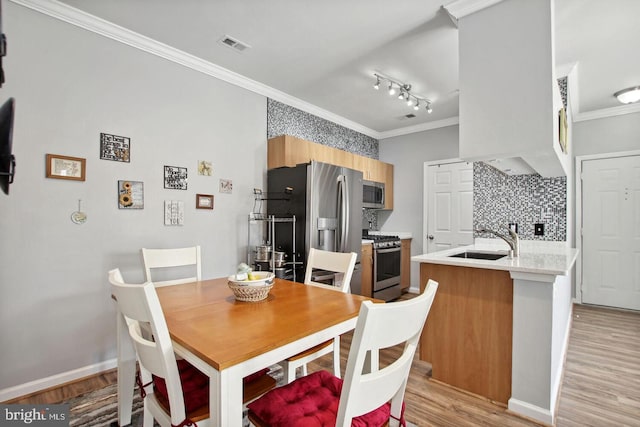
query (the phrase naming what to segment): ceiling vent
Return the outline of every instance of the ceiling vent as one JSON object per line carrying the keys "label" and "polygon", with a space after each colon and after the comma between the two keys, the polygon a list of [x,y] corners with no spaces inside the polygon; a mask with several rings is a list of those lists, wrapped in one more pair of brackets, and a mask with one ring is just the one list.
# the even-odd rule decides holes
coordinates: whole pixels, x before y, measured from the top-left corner
{"label": "ceiling vent", "polygon": [[227,35],[225,35],[220,41],[223,45],[233,49],[234,50],[238,52],[242,52],[245,50],[250,48],[251,46],[232,37]]}
{"label": "ceiling vent", "polygon": [[400,120],[411,119],[416,117],[416,115],[412,113],[410,113],[405,115],[401,117],[400,116]]}

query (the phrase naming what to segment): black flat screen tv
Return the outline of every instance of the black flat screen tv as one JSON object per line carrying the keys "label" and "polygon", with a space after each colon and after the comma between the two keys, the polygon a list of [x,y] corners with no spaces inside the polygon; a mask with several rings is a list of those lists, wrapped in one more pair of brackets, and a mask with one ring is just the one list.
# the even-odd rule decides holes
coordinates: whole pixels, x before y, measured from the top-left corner
{"label": "black flat screen tv", "polygon": [[5,194],[9,195],[9,186],[13,181],[15,173],[15,158],[12,152],[12,139],[14,115],[14,110],[15,102],[13,98],[9,98],[0,108],[0,188]]}

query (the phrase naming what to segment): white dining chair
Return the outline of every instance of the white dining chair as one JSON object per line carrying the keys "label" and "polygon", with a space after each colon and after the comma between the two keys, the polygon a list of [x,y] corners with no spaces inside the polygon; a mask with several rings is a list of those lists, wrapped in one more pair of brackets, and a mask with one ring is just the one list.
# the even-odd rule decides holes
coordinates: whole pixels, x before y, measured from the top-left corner
{"label": "white dining chair", "polygon": [[[149,282],[141,284],[125,284],[119,269],[108,271],[112,294],[127,322],[129,335],[133,343],[141,372],[137,380],[143,398],[144,414],[143,426],[152,426],[155,420],[163,427],[185,425],[189,422],[197,422],[209,418],[209,377],[184,360],[176,360],[171,339],[154,284]],[[276,386],[276,382],[264,369],[245,378],[243,390],[243,402],[247,403]],[[144,332],[150,329],[151,335]]]}
{"label": "white dining chair", "polygon": [[[198,281],[202,280],[201,265],[201,250],[200,246],[195,246],[191,247],[162,249],[153,249],[141,248],[145,272],[145,280],[152,282],[158,287]],[[183,274],[180,278],[160,281],[152,279],[152,269],[160,275],[160,270],[165,271],[171,268],[179,268],[180,273],[188,271],[190,275],[186,278]]]}
{"label": "white dining chair", "polygon": [[[324,426],[349,427],[357,419],[354,425],[372,427],[390,426],[395,427],[404,421],[403,400],[410,371],[419,339],[438,288],[438,282],[429,280],[424,292],[416,298],[398,302],[384,303],[362,302],[349,354],[344,381],[322,369],[269,392],[249,405],[249,419],[256,427],[265,427],[275,425],[307,425],[306,420],[322,420]],[[380,350],[402,344],[402,351],[385,367],[368,371],[367,366],[367,355]]]}
{"label": "white dining chair", "polygon": [[[304,283],[308,285],[322,287],[346,293],[350,291],[350,284],[357,256],[354,252],[346,253],[325,251],[311,248],[308,257]],[[333,352],[333,365],[334,375],[341,377],[340,362],[340,338],[339,336],[288,358],[281,362],[283,369],[285,382],[289,383],[296,378],[296,372],[298,368],[302,368],[302,376],[307,375],[307,363]],[[318,270],[336,273],[336,282],[333,286],[314,281],[314,272]]]}

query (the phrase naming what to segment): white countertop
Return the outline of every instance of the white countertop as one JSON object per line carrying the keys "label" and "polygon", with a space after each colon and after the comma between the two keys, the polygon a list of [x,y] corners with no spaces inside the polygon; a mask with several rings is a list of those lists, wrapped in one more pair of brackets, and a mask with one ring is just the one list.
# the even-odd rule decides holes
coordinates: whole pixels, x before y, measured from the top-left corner
{"label": "white countertop", "polygon": [[496,252],[507,253],[509,248],[506,243],[498,239],[477,239],[474,245],[457,247],[452,249],[414,256],[410,259],[414,262],[438,264],[467,267],[509,271],[530,273],[560,275],[567,275],[575,262],[578,253],[577,249],[568,247],[565,242],[520,241],[520,255],[513,259],[506,257],[496,260],[489,260],[449,257],[452,255],[466,250],[484,252]]}

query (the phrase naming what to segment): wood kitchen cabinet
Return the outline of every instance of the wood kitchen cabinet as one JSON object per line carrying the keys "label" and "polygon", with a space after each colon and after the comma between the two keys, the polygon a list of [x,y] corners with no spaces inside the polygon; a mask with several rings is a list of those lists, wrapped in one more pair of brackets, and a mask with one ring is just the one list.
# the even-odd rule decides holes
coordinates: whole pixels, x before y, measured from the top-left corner
{"label": "wood kitchen cabinet", "polygon": [[361,293],[363,296],[372,297],[373,289],[373,247],[371,243],[362,245],[361,270],[362,270],[361,281]]}
{"label": "wood kitchen cabinet", "polygon": [[349,168],[354,168],[352,153],[324,145],[315,143],[291,136],[287,135],[282,135],[277,137],[271,138],[268,142],[268,169],[272,169],[280,167],[294,167],[298,164],[310,162],[312,160]]}
{"label": "wood kitchen cabinet", "polygon": [[511,395],[512,364],[513,304],[513,282],[508,271],[422,263],[420,269],[420,285],[422,293],[429,278],[437,281],[439,286],[420,340],[420,359],[432,363],[432,378],[442,382],[506,405]]}
{"label": "wood kitchen cabinet", "polygon": [[384,209],[393,209],[393,178],[394,168],[391,164],[324,145],[308,141],[288,135],[282,135],[268,140],[268,169],[283,167],[294,167],[298,164],[307,163],[313,160],[362,171],[364,180],[385,183],[385,204]]}
{"label": "wood kitchen cabinet", "polygon": [[408,239],[401,239],[401,265],[400,286],[403,293],[407,291],[411,284],[411,243],[412,239],[410,238]]}

